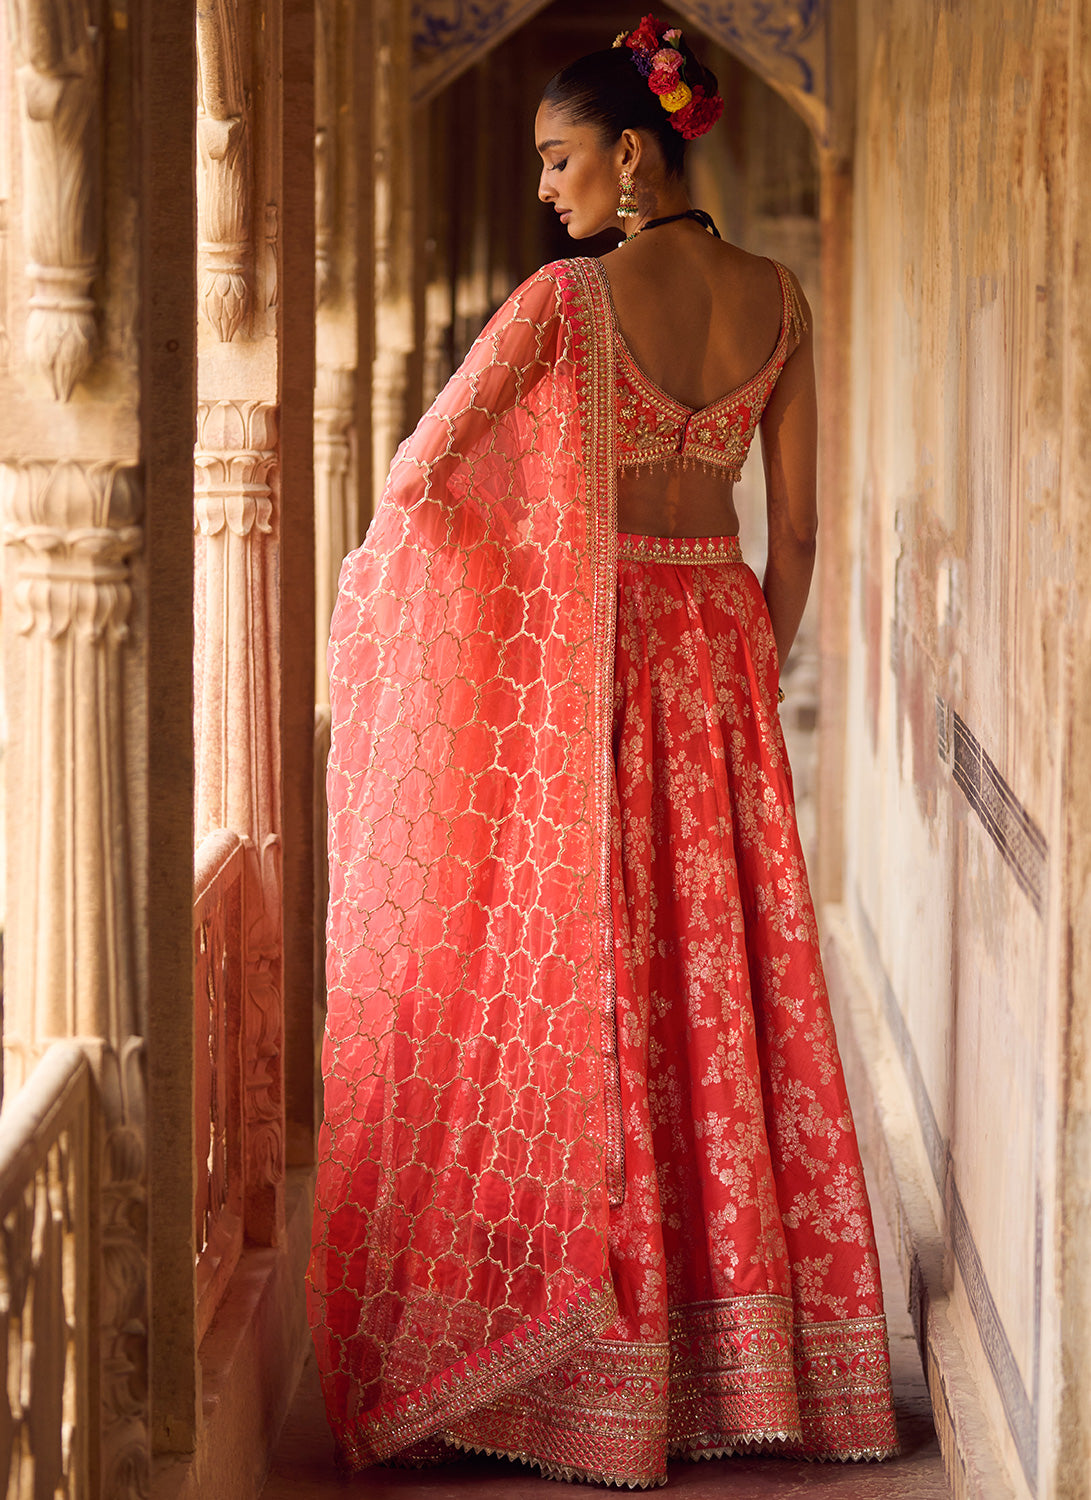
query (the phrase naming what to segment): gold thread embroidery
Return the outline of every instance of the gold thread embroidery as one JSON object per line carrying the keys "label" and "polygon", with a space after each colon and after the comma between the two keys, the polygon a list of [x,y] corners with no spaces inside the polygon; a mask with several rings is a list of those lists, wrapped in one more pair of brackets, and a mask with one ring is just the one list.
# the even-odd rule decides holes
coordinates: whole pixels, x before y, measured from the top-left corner
{"label": "gold thread embroidery", "polygon": [[487,1409],[477,1409],[442,1434],[452,1446],[520,1458],[548,1471],[640,1488],[662,1483],[667,1457],[701,1458],[755,1450],[814,1458],[883,1458],[898,1450],[891,1404],[885,1322],[881,1317],[850,1319],[834,1324],[795,1323],[792,1299],[764,1293],[685,1306],[670,1315],[669,1343],[640,1343],[596,1338],[572,1353],[565,1363],[528,1382]]}
{"label": "gold thread embroidery", "polygon": [[571,305],[575,320],[584,319],[583,340],[589,348],[587,378],[591,391],[580,402],[590,536],[595,562],[594,613],[595,658],[596,812],[595,840],[599,883],[599,960],[603,1013],[603,1073],[607,1191],[610,1204],[619,1204],[624,1198],[624,1147],[616,1025],[616,985],[610,881],[611,731],[612,726],[616,571],[616,467],[614,455],[615,429],[612,406],[610,318],[601,283],[589,270],[599,262],[584,256],[567,263],[577,289]]}
{"label": "gold thread embroidery", "polygon": [[634,534],[621,534],[618,538],[618,561],[637,562],[656,562],[680,565],[707,565],[743,562],[739,537],[732,535],[713,537],[664,537]]}

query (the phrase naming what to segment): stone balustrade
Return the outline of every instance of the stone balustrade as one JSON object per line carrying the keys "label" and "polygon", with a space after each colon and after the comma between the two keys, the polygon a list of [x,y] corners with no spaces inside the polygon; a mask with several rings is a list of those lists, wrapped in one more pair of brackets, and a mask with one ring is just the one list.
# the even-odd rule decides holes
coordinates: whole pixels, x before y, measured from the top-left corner
{"label": "stone balustrade", "polygon": [[97,1133],[89,1064],[81,1046],[59,1041],[48,1048],[21,1088],[11,1097],[0,1115],[0,1322],[4,1333],[3,1368],[7,1376],[0,1406],[0,1474],[6,1475],[8,1496],[54,1496],[77,1500],[90,1494],[89,1455],[99,1447],[98,1402],[91,1399],[93,1361],[91,1344],[98,1322],[91,1301],[91,1270],[98,1257],[98,1213],[92,1215],[91,1144]]}
{"label": "stone balustrade", "polygon": [[195,1109],[195,1296],[198,1343],[205,1335],[241,1253],[244,1235],[245,1162],[243,1104],[243,1000],[246,970],[246,839],[222,829],[203,839],[196,856],[193,924],[194,939]]}

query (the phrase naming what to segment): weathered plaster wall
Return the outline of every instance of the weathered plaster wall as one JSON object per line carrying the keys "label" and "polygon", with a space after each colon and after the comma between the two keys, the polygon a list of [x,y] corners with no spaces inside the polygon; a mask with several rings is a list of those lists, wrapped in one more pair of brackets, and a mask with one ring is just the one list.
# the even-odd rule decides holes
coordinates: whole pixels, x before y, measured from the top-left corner
{"label": "weathered plaster wall", "polygon": [[[1074,93],[1087,48],[1086,15],[1067,0],[875,0],[858,8],[853,340],[854,577],[846,736],[844,912],[879,1020],[905,1083],[926,1197],[943,1239],[942,1283],[931,1286],[967,1359],[972,1389],[955,1392],[954,1426],[983,1417],[1014,1494],[1091,1494],[1087,1424],[1080,1439],[1060,1412],[1087,1373],[1062,1373],[1064,1332],[1079,1316],[1079,1271],[1062,1280],[1065,1223],[1072,1211],[1071,1111],[1066,1113],[1075,1022],[1087,996],[1071,995],[1072,851],[1089,840],[1069,785],[1082,748],[1072,742],[1075,648],[1087,638],[1086,508],[1073,503],[1088,484],[1078,456],[1087,443],[1087,367],[1071,354],[1089,294],[1078,278],[1079,205],[1089,192],[1075,147],[1088,130]],[[906,1232],[909,1260],[922,1249]]]}

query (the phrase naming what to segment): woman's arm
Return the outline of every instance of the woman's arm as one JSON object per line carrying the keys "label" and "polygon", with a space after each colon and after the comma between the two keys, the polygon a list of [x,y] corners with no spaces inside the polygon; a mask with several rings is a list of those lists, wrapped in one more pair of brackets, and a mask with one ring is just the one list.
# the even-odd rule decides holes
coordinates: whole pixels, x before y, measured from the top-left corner
{"label": "woman's arm", "polygon": [[798,629],[805,608],[814,565],[817,528],[816,477],[817,420],[811,310],[796,283],[796,292],[805,323],[800,341],[786,363],[760,423],[767,496],[768,552],[763,588],[773,627],[779,659],[782,668]]}
{"label": "woman's arm", "polygon": [[400,446],[391,467],[386,491],[406,510],[427,496],[441,499],[450,476],[491,446],[494,424],[516,405],[527,400],[535,385],[555,367],[560,351],[563,322],[563,299],[558,280],[546,266],[516,289],[487,323],[464,360],[420,420],[413,434]]}

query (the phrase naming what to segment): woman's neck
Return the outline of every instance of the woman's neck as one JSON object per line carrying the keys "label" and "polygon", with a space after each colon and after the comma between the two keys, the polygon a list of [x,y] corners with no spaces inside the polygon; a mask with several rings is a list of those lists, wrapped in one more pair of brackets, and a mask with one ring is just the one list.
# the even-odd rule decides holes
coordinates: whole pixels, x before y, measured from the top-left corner
{"label": "woman's neck", "polygon": [[643,184],[637,182],[636,189],[638,209],[636,214],[623,220],[625,237],[637,233],[643,225],[652,220],[685,213],[693,207],[683,184],[661,179]]}

